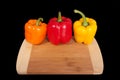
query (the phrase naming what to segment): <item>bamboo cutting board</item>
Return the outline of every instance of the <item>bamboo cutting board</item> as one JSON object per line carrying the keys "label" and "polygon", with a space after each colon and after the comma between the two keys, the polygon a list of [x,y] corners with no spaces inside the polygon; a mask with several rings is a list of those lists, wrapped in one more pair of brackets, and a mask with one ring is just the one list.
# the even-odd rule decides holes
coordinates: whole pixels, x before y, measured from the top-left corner
{"label": "bamboo cutting board", "polygon": [[93,40],[92,44],[89,45],[81,44],[76,43],[74,39],[72,38],[70,42],[66,44],[54,45],[52,44],[46,39],[42,44],[38,45],[33,45],[29,43],[24,39],[24,40],[21,46],[17,57],[16,68],[18,74],[102,74],[103,72],[103,61],[101,52],[98,44],[97,43],[96,39]]}

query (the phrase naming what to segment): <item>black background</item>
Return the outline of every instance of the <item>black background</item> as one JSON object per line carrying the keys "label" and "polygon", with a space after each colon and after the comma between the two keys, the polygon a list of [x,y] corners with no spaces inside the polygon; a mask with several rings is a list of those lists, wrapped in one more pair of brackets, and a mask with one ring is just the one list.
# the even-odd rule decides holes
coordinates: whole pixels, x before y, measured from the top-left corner
{"label": "black background", "polygon": [[118,34],[119,31],[117,31],[119,27],[118,25],[119,23],[119,17],[118,19],[119,13],[119,6],[118,2],[114,1],[106,1],[106,2],[102,0],[96,1],[98,0],[93,1],[93,0],[69,0],[46,0],[40,1],[42,0],[38,1],[16,1],[10,2],[10,4],[5,8],[4,9],[5,13],[5,17],[8,18],[8,23],[6,23],[7,27],[6,30],[8,30],[6,42],[10,43],[8,47],[7,45],[7,49],[10,48],[10,51],[7,52],[7,64],[8,62],[7,68],[7,72],[6,74],[11,76],[8,78],[12,78],[16,80],[36,80],[48,78],[49,79],[54,79],[52,78],[58,79],[62,78],[62,76],[58,76],[38,75],[21,75],[17,74],[16,69],[16,63],[18,52],[23,40],[24,40],[24,24],[30,19],[37,19],[38,17],[42,17],[44,18],[44,22],[48,23],[49,19],[53,17],[57,17],[58,10],[59,11],[61,11],[63,16],[65,16],[71,18],[73,22],[82,17],[78,14],[76,14],[72,11],[75,9],[81,10],[87,17],[90,17],[96,20],[97,21],[98,29],[95,37],[100,47],[102,54],[104,62],[104,70],[103,74],[99,75],[86,75],[68,76],[64,76],[65,79],[65,77],[68,79],[82,78],[83,80],[87,78],[89,80],[94,80],[92,79],[99,80],[116,78],[118,76],[112,76],[114,75],[118,65],[115,65],[116,59],[119,59],[115,56],[120,52],[117,52],[117,48],[115,44],[120,44],[117,41],[119,37]]}

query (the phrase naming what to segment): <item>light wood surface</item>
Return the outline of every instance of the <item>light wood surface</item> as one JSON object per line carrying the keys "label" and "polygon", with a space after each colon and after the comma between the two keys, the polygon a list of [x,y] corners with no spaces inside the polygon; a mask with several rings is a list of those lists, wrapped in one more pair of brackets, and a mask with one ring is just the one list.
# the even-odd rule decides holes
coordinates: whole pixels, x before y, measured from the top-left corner
{"label": "light wood surface", "polygon": [[98,44],[96,40],[97,39],[94,39],[92,44],[88,45],[88,47],[91,59],[94,71],[93,75],[94,74],[102,74],[103,72],[104,66],[102,54]]}
{"label": "light wood surface", "polygon": [[32,45],[29,43],[24,39],[24,40],[21,46],[17,57],[16,68],[18,74],[102,74],[103,70],[103,61],[101,52],[96,40],[94,39],[92,44],[89,45],[79,44],[74,41],[74,39],[70,39],[72,40],[68,43],[66,44],[61,44],[58,46],[52,44],[46,40],[41,44],[39,45]]}
{"label": "light wood surface", "polygon": [[27,70],[30,57],[32,48],[32,44],[29,43],[25,40],[24,40],[21,46],[17,57],[16,68],[18,74],[27,74]]}

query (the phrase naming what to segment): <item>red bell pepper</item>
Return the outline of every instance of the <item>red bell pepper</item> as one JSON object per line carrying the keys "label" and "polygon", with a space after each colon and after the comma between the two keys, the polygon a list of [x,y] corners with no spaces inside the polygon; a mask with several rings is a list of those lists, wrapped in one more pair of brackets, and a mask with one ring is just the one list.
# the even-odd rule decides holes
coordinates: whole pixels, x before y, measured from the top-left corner
{"label": "red bell pepper", "polygon": [[69,42],[72,37],[72,20],[69,18],[62,16],[61,17],[61,12],[58,12],[58,18],[55,17],[50,19],[48,23],[47,30],[48,40],[52,43],[56,45],[60,44],[61,43],[65,44],[65,43]]}

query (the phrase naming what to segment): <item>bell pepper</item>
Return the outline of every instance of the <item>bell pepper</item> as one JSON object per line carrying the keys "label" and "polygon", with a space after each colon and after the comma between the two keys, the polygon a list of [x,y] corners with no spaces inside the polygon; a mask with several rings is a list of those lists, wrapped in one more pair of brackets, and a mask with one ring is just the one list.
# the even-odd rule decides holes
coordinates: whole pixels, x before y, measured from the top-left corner
{"label": "bell pepper", "polygon": [[58,18],[54,17],[50,19],[48,23],[47,30],[48,40],[52,43],[56,45],[61,44],[59,43],[64,44],[68,42],[69,42],[72,37],[72,20],[70,18],[63,16],[61,16],[61,12],[59,10],[58,14]]}
{"label": "bell pepper", "polygon": [[43,43],[41,42],[45,39],[47,30],[47,24],[42,22],[43,20],[43,18],[38,18],[38,20],[34,19],[30,19],[25,25],[25,39],[32,44],[38,44]]}
{"label": "bell pepper", "polygon": [[77,13],[81,15],[83,17],[81,18],[80,19],[75,21],[73,24],[74,37],[76,41],[76,42],[81,43],[87,44],[91,44],[93,40],[97,30],[97,25],[96,21],[92,18],[89,18],[84,15],[81,11],[75,9],[74,12],[75,13]]}

